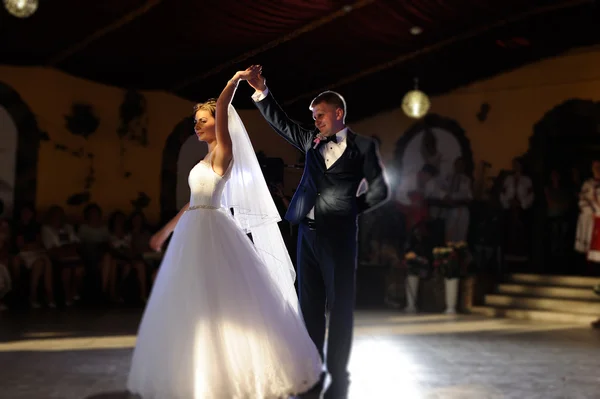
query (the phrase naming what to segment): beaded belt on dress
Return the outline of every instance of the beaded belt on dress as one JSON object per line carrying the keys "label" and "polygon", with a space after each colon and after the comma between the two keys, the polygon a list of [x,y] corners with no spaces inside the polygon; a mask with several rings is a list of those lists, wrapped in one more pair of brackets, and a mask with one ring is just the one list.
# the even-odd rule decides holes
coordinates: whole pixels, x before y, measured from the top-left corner
{"label": "beaded belt on dress", "polygon": [[189,206],[188,211],[192,210],[201,209],[207,209],[216,210],[220,208],[210,205],[196,205],[194,206]]}

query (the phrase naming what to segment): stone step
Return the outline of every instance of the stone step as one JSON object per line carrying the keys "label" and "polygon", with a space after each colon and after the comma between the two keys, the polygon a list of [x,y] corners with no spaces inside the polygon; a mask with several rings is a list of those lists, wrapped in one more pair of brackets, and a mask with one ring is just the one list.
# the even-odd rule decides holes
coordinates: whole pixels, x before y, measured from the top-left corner
{"label": "stone step", "polygon": [[563,299],[570,299],[596,301],[600,302],[600,296],[596,295],[591,288],[585,288],[557,286],[547,286],[523,284],[500,284],[497,289],[497,294],[526,296],[531,297],[539,297]]}
{"label": "stone step", "polygon": [[470,309],[472,314],[490,317],[499,317],[512,319],[538,321],[543,322],[570,323],[575,324],[588,325],[597,320],[600,315],[598,316],[544,310],[524,309],[502,307],[480,306],[475,306]]}
{"label": "stone step", "polygon": [[587,301],[537,297],[527,297],[495,294],[485,295],[485,305],[490,306],[513,308],[528,309],[543,310],[569,313],[580,314],[585,314],[597,317],[600,317],[600,301]]}
{"label": "stone step", "polygon": [[507,276],[507,283],[553,286],[580,288],[591,288],[600,283],[600,278],[596,277],[565,276],[551,275],[543,275],[531,274],[515,273]]}

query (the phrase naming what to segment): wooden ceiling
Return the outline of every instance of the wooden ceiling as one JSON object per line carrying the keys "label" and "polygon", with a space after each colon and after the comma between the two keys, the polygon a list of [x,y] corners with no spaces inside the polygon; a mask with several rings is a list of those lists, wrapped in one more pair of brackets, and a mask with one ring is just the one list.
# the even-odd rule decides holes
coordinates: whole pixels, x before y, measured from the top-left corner
{"label": "wooden ceiling", "polygon": [[[325,0],[115,0],[90,1],[72,0],[40,0],[38,11],[31,17],[23,19],[13,17],[5,10],[0,11],[0,64],[50,66],[73,75],[124,88],[162,90],[196,101],[216,96],[233,72],[252,64],[262,64],[270,88],[295,116],[309,118],[306,108],[311,97],[326,89],[339,90],[348,100],[350,122],[381,110],[399,106],[403,93],[412,88],[414,78],[419,77],[420,88],[431,94],[439,94],[476,80],[581,46],[598,43],[598,8],[594,0],[396,0],[365,0],[353,1]],[[248,89],[243,87],[235,102],[239,108],[252,107]]]}

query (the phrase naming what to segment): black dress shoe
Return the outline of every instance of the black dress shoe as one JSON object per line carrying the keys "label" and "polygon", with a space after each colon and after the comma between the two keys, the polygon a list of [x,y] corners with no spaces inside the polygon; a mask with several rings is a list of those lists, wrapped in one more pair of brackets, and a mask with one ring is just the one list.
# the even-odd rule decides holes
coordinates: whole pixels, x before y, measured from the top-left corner
{"label": "black dress shoe", "polygon": [[320,376],[319,381],[312,387],[307,391],[301,394],[297,395],[297,399],[320,399],[321,393],[324,387],[327,374],[326,372],[322,372]]}

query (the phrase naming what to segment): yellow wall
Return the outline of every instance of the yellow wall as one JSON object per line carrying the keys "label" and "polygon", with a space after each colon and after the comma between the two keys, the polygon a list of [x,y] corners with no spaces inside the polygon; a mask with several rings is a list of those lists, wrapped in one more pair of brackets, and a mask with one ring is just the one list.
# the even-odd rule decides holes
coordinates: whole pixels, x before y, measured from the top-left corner
{"label": "yellow wall", "polygon": [[[152,200],[147,212],[150,220],[157,220],[159,212],[160,176],[163,146],[176,124],[189,113],[193,103],[163,92],[144,92],[148,103],[150,144],[146,149],[128,141],[125,168],[133,173],[130,179],[124,179],[119,160],[119,142],[116,132],[119,123],[118,112],[124,93],[122,89],[107,86],[74,77],[52,69],[0,66],[0,80],[17,91],[35,114],[41,129],[48,132],[52,140],[76,148],[82,146],[96,154],[95,162],[97,181],[92,190],[92,199],[109,212],[115,209],[131,210],[130,200],[135,198],[140,190],[146,192]],[[527,66],[465,87],[445,95],[432,98],[432,112],[454,119],[464,128],[471,142],[476,164],[482,159],[491,163],[493,172],[509,167],[511,158],[526,151],[533,126],[548,110],[570,98],[576,98],[600,100],[600,49],[587,49]],[[64,205],[68,195],[82,190],[87,172],[87,161],[70,156],[55,150],[52,143],[42,143],[39,154],[37,206],[42,210],[53,204]],[[351,127],[360,133],[381,136],[383,160],[390,160],[397,138],[414,123],[398,109],[356,122]],[[256,110],[240,111],[253,140],[255,149],[264,151],[270,156],[280,156],[288,163],[295,163],[298,152],[274,134]],[[73,102],[84,102],[92,104],[101,121],[98,131],[87,140],[73,135],[66,130],[64,116],[69,113]],[[483,124],[475,117],[483,102],[490,103],[491,109],[488,118]],[[294,187],[300,175],[300,171],[288,171],[286,175],[289,191]],[[81,207],[66,207],[70,214],[79,218]]]}
{"label": "yellow wall", "polygon": [[[128,180],[124,178],[119,155],[120,142],[116,133],[119,123],[119,107],[123,99],[124,90],[74,77],[52,69],[0,66],[0,81],[16,90],[35,115],[41,130],[48,132],[52,142],[42,142],[39,153],[37,199],[37,205],[41,212],[53,204],[65,205],[67,197],[74,193],[83,191],[84,181],[88,171],[89,160],[77,158],[54,149],[54,142],[76,149],[82,147],[95,154],[96,181],[91,190],[93,201],[99,203],[107,213],[117,209],[131,211],[130,201],[136,198],[138,192],[143,191],[149,195],[151,202],[146,212],[150,220],[157,220],[159,215],[160,177],[163,148],[168,136],[182,119],[190,114],[193,103],[163,92],[143,92],[148,103],[149,124],[148,128],[149,146],[145,147],[125,140],[127,151],[124,161],[125,169],[133,174]],[[240,115],[244,120],[257,150],[261,149],[269,155],[277,154],[289,162],[295,162],[298,154],[289,146],[283,145],[256,111],[241,111]],[[90,103],[101,122],[98,130],[86,140],[69,132],[65,126],[65,115],[70,114],[71,107],[74,102]],[[64,207],[72,217],[80,218],[82,207]]]}
{"label": "yellow wall", "polygon": [[[533,132],[533,126],[552,108],[571,98],[600,100],[600,50],[591,48],[577,51],[570,54],[529,65],[459,89],[445,95],[432,98],[432,106],[430,112],[454,119],[462,126],[470,140],[476,164],[483,159],[492,164],[492,173],[509,168],[511,159],[527,151],[529,138]],[[357,132],[376,134],[382,138],[382,156],[386,159],[391,159],[397,138],[414,123],[398,109],[360,121],[352,126]],[[486,121],[482,123],[477,120],[476,116],[483,102],[490,104],[491,108]]]}

